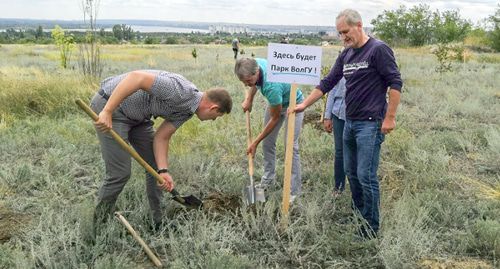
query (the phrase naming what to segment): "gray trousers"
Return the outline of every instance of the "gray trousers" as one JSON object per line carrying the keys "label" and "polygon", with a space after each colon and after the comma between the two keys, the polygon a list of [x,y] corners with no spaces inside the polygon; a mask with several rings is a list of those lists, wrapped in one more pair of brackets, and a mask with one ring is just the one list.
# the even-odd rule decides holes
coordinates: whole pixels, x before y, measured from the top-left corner
{"label": "gray trousers", "polygon": [[[113,138],[109,133],[96,132],[100,143],[102,155],[105,165],[106,174],[98,193],[98,199],[94,217],[98,222],[104,222],[113,211],[117,199],[131,175],[131,157],[129,153],[123,149]],[[154,124],[152,120],[140,121],[130,120],[117,107],[112,116],[113,129],[128,143],[132,146],[145,161],[155,169],[157,169],[153,150]],[[150,207],[152,211],[153,221],[157,223],[162,221],[162,213],[160,203],[162,196],[162,192],[153,176],[146,172],[146,189]],[[100,113],[108,101],[98,94],[96,94],[91,101],[91,107],[96,113]]]}
{"label": "gray trousers", "polygon": [[[261,179],[263,184],[272,184],[276,177],[275,169],[276,155],[276,143],[278,135],[284,121],[288,119],[287,114],[287,108],[283,108],[280,114],[280,118],[277,125],[269,135],[264,138],[262,148],[263,146],[264,162],[264,173]],[[299,113],[296,113],[295,120],[293,154],[292,168],[291,189],[291,195],[300,195],[301,193],[302,182],[301,177],[301,170],[299,150],[299,137],[304,116],[303,112]],[[266,110],[264,117],[264,125],[270,120],[270,109],[269,106]],[[285,146],[286,148],[287,127],[288,121],[285,125]]]}

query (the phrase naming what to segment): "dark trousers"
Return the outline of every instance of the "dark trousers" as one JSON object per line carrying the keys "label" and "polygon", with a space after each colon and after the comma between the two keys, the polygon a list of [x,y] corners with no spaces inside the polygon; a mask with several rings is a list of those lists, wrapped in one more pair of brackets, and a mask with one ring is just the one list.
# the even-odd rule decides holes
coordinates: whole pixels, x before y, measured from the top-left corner
{"label": "dark trousers", "polygon": [[334,191],[344,191],[345,187],[346,177],[344,168],[343,147],[343,133],[344,129],[345,121],[332,114],[333,131],[334,145],[335,149],[334,162]]}

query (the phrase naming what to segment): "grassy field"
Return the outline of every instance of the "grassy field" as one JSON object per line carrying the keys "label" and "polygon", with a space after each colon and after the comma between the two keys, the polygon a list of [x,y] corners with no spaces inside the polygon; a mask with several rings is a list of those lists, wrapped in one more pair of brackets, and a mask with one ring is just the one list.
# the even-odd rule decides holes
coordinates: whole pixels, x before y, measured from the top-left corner
{"label": "grassy field", "polygon": [[[215,86],[223,86],[232,94],[235,103],[233,113],[214,122],[188,121],[174,136],[170,156],[171,170],[179,191],[205,198],[217,196],[233,202],[216,210],[186,211],[165,197],[165,220],[175,221],[179,226],[178,231],[151,232],[148,228],[149,209],[144,186],[144,170],[134,163],[133,176],[120,196],[117,206],[168,268],[498,268],[500,264],[500,86],[500,58],[498,54],[472,54],[468,63],[454,63],[452,72],[436,73],[438,63],[428,48],[394,50],[405,84],[397,120],[397,129],[387,137],[382,147],[380,169],[382,226],[379,240],[358,241],[353,234],[359,221],[351,214],[349,191],[335,199],[331,194],[333,174],[333,141],[330,135],[316,128],[314,122],[305,124],[301,138],[301,154],[304,181],[303,196],[291,207],[290,226],[282,233],[279,228],[281,189],[271,192],[269,201],[250,210],[237,200],[248,179],[245,153],[246,137],[244,115],[239,106],[246,90],[233,74],[232,49],[226,46],[202,46],[103,46],[104,77],[135,69],[162,69],[182,74],[203,90]],[[0,51],[0,268],[153,268],[152,264],[138,245],[118,221],[111,221],[93,245],[91,241],[91,223],[96,193],[105,172],[95,132],[90,120],[74,103],[76,97],[88,101],[97,89],[98,81],[85,81],[79,74],[74,60],[66,71],[59,68],[56,49],[51,46],[25,45],[1,45]],[[265,101],[258,95],[252,114],[254,135],[261,129]],[[334,62],[338,47],[325,47],[322,62],[329,67]],[[266,47],[244,47],[247,56],[266,57]],[[279,139],[277,177],[283,176],[283,139]],[[320,101],[306,113],[308,118],[319,118],[321,106]],[[259,148],[256,158],[256,179],[262,174],[262,152]],[[199,52],[196,60],[190,55],[193,47]],[[307,94],[312,88],[308,86],[302,88]]]}

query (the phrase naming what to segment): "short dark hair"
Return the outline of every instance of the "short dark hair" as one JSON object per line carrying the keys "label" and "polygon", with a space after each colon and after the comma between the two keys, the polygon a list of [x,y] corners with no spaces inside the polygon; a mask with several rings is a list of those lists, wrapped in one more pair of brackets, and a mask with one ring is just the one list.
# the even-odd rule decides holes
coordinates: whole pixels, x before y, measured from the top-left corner
{"label": "short dark hair", "polygon": [[211,88],[205,92],[208,99],[219,106],[218,111],[218,112],[223,113],[230,113],[232,109],[232,99],[228,92],[223,88]]}

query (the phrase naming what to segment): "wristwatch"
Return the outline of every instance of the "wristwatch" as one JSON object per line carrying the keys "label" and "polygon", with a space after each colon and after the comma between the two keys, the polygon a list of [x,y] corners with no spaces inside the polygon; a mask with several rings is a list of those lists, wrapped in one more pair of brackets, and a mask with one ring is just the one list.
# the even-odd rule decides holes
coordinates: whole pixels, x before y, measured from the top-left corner
{"label": "wristwatch", "polygon": [[169,173],[169,172],[168,168],[161,168],[163,169],[158,169],[157,172],[158,174],[165,173]]}

